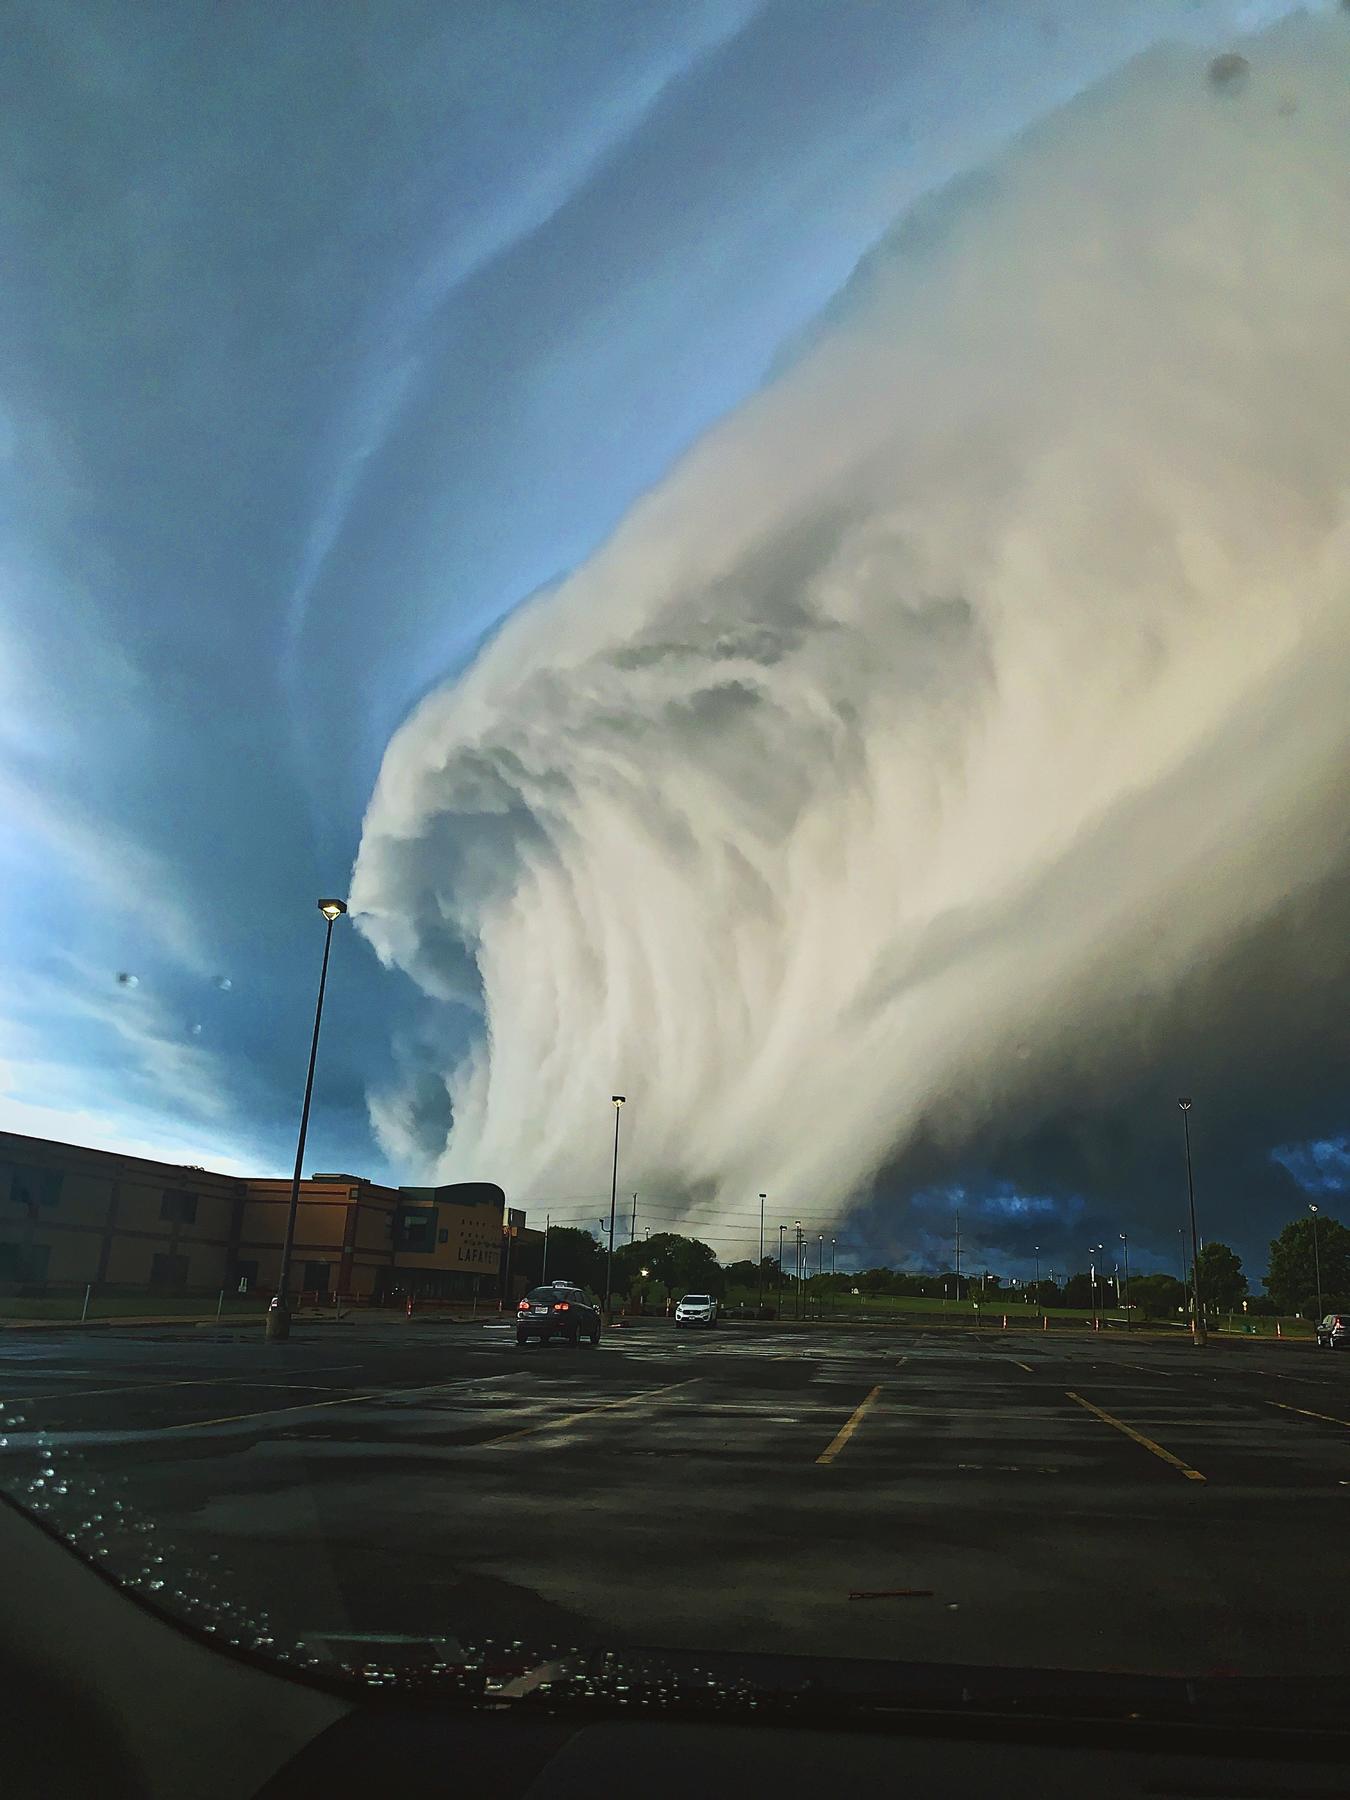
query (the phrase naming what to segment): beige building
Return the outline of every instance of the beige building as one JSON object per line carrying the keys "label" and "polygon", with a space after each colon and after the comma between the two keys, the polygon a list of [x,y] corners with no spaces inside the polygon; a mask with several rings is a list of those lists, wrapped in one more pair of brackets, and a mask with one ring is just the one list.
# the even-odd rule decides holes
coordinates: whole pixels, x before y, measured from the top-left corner
{"label": "beige building", "polygon": [[[247,1283],[249,1291],[270,1293],[276,1280],[291,1188],[289,1179],[245,1179],[58,1142],[0,1133],[0,1291],[93,1286],[106,1289],[210,1293]],[[453,1184],[435,1188],[388,1188],[348,1174],[317,1174],[302,1182],[292,1253],[291,1291],[381,1299],[408,1294],[444,1298],[496,1295],[509,1249],[519,1249],[525,1215],[506,1210],[504,1192],[493,1184]]]}

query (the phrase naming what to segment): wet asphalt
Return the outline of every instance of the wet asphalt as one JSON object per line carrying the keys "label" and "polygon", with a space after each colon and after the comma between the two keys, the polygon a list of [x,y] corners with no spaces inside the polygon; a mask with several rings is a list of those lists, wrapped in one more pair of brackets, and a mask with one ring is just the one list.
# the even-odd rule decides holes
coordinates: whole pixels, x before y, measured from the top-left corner
{"label": "wet asphalt", "polygon": [[408,1636],[555,1646],[631,1645],[1185,1673],[1350,1673],[1346,1531],[1350,1505],[1350,1358],[1299,1345],[1223,1341],[1201,1351],[1182,1339],[921,1328],[784,1328],[730,1324],[694,1336],[657,1321],[607,1335],[600,1347],[517,1346],[509,1326],[416,1322],[382,1325],[314,1324],[271,1346],[251,1327],[5,1333],[0,1339],[0,1389],[10,1417],[0,1485],[18,1491],[38,1445],[194,1555],[215,1555],[224,1580],[297,1636],[334,1645]]}

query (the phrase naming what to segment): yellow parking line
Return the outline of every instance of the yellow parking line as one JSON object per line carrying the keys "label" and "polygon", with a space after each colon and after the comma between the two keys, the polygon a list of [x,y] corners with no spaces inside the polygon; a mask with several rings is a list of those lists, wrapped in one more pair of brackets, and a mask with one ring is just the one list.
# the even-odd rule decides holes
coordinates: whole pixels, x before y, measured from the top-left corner
{"label": "yellow parking line", "polygon": [[555,1431],[595,1414],[633,1405],[645,1400],[653,1399],[693,1384],[702,1378],[695,1377],[653,1390],[649,1389],[636,1394],[584,1408],[563,1417],[544,1420],[523,1428],[484,1440],[474,1448],[483,1448],[517,1440],[540,1432]]}
{"label": "yellow parking line", "polygon": [[338,1399],[299,1404],[287,1407],[225,1416],[199,1421],[192,1421],[159,1428],[167,1432],[195,1429],[225,1423],[273,1417],[299,1410],[310,1410],[328,1406],[352,1404],[381,1397],[377,1394],[349,1394]]}
{"label": "yellow parking line", "polygon": [[1075,1392],[1066,1391],[1069,1398],[1161,1459],[1176,1468],[1189,1480],[1204,1482],[1206,1477],[1152,1440]]}
{"label": "yellow parking line", "polygon": [[881,1391],[880,1385],[874,1387],[853,1413],[830,1444],[816,1459],[817,1465],[828,1465],[834,1460],[846,1445],[868,1411],[875,1402]]}
{"label": "yellow parking line", "polygon": [[1307,1409],[1290,1406],[1280,1402],[1270,1401],[1267,1403],[1278,1408],[1350,1428],[1350,1421]]}
{"label": "yellow parking line", "polygon": [[466,1386],[482,1386],[494,1381],[509,1379],[509,1375],[489,1377],[466,1377],[452,1381],[401,1389],[396,1388],[364,1393],[348,1390],[338,1399],[301,1403],[282,1408],[266,1409],[198,1421],[191,1421],[159,1428],[165,1432],[200,1428],[218,1424],[278,1416],[299,1410],[308,1410],[343,1404],[355,1404],[370,1400],[390,1400]]}

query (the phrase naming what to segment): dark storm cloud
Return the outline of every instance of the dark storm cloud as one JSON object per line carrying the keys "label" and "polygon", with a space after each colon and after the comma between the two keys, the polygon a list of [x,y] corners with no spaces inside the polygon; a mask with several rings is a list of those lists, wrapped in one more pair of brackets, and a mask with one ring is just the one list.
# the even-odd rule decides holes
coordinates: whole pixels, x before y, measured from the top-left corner
{"label": "dark storm cloud", "polygon": [[[764,394],[708,438],[582,570],[510,623],[459,685],[429,698],[392,744],[367,822],[352,899],[376,948],[435,992],[438,932],[471,944],[483,982],[486,1039],[445,1066],[457,1120],[441,1171],[477,1175],[514,1156],[530,1188],[580,1189],[601,1160],[595,1094],[623,1090],[630,1178],[685,1198],[760,1192],[843,1218],[871,1191],[851,1229],[897,1256],[930,1255],[957,1195],[987,1253],[1015,1254],[1059,1231],[1059,1258],[1127,1229],[1140,1255],[1167,1258],[1181,1205],[1177,1095],[1193,1095],[1202,1230],[1255,1254],[1298,1197],[1273,1147],[1338,1133],[1345,1044],[1350,549],[1347,336],[1349,34],[1302,18],[1243,47],[1260,80],[1216,97],[1203,54],[1158,51],[1067,111],[872,257],[855,294]],[[509,828],[484,839],[493,880],[457,881],[485,764],[510,790]],[[399,1107],[387,1095],[381,1124],[398,1141]]]}

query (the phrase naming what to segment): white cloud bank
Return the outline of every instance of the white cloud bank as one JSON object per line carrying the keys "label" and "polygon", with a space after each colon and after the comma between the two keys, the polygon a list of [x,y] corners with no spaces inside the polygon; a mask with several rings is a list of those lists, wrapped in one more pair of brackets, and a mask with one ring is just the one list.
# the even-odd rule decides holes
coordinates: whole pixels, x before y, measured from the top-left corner
{"label": "white cloud bank", "polygon": [[372,1102],[386,1147],[447,1177],[495,1177],[520,1193],[606,1191],[610,1092],[623,1091],[626,1183],[713,1207],[761,1192],[841,1212],[918,1125],[938,1118],[951,1146],[1045,1072],[1109,1063],[1102,1033],[1336,865],[1344,837],[1324,830],[1328,801],[1344,799],[1350,717],[1350,27],[1303,17],[1245,46],[1251,79],[1217,91],[1195,49],[1157,51],[1041,128],[986,174],[913,214],[871,259],[813,343],[770,389],[712,434],[584,568],[508,624],[463,679],[425,702],[391,742],[368,814],[352,890],[353,910],[382,958],[446,1000],[481,988],[484,1034],[468,1056],[443,1069],[456,1124],[433,1155],[416,1130],[426,1084]]}

